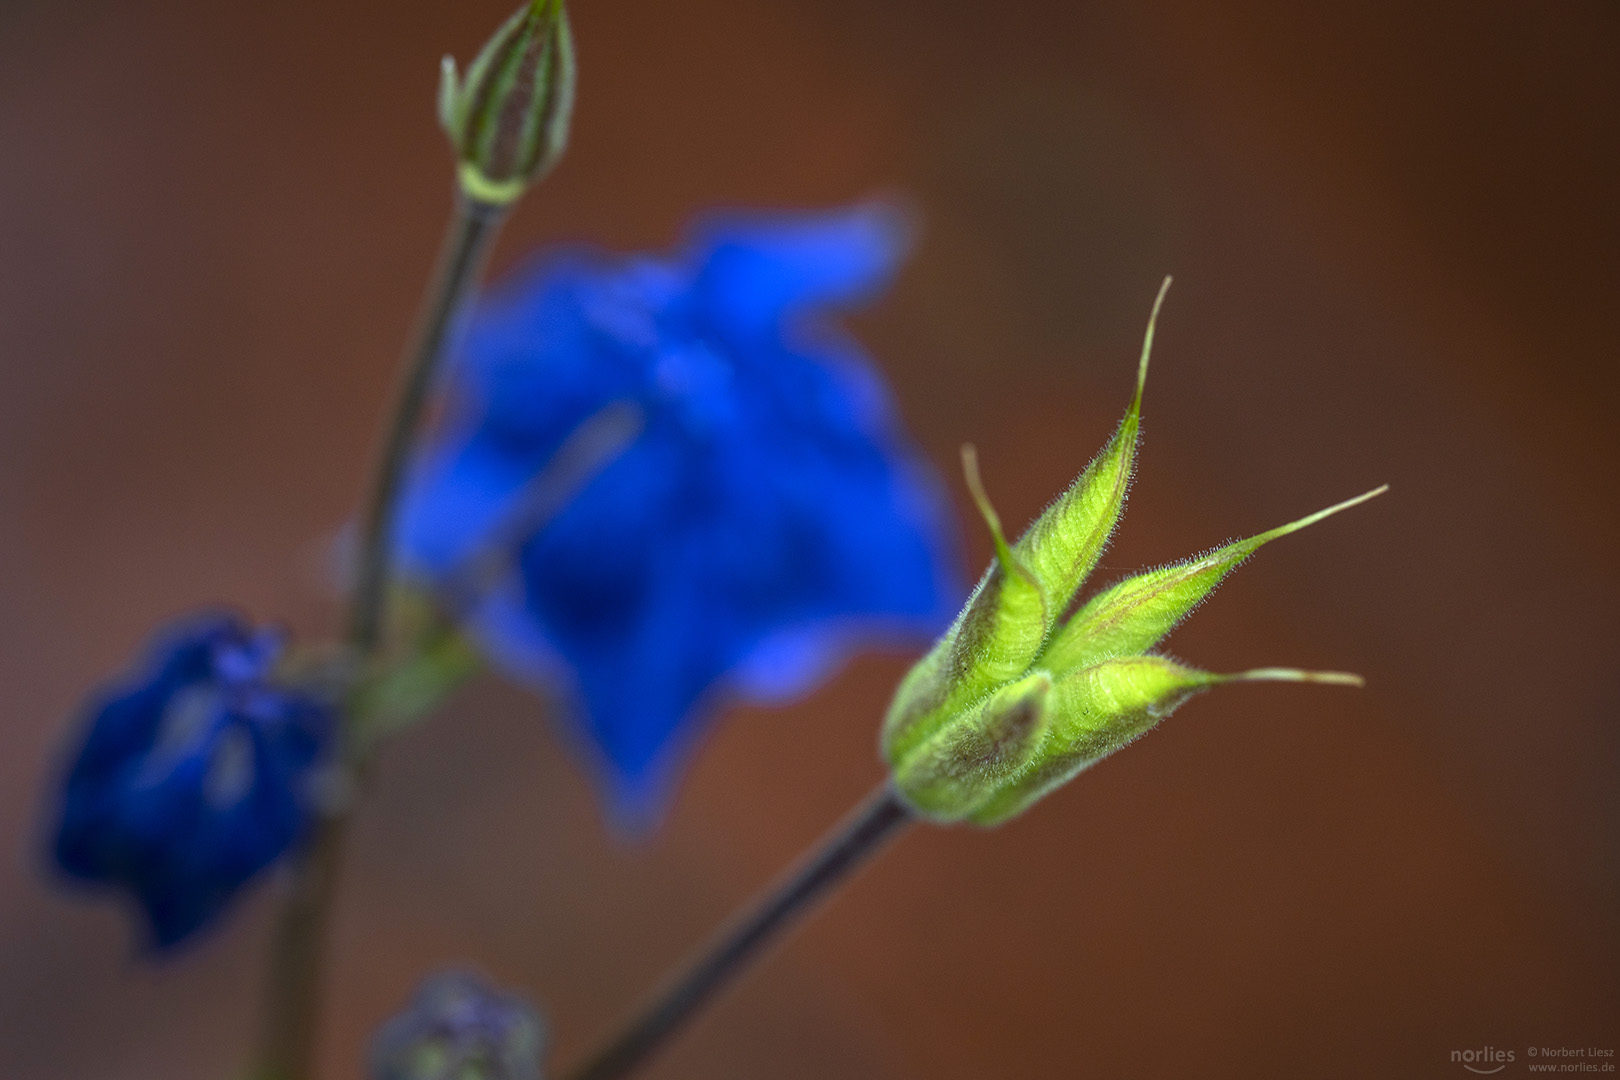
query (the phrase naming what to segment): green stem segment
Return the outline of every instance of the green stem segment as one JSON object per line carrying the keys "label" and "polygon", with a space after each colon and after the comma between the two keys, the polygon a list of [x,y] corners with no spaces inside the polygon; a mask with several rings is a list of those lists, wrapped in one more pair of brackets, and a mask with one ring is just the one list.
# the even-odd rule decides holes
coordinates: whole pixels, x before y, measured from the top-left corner
{"label": "green stem segment", "polygon": [[[393,535],[401,484],[456,314],[477,280],[507,210],[460,196],[403,367],[362,520],[354,583],[346,635],[357,671],[363,672],[384,643],[393,555]],[[350,813],[347,806],[323,816],[296,865],[275,927],[256,1080],[308,1080],[313,1075],[317,1028],[327,940]],[[338,752],[354,780],[365,768],[345,732]]]}
{"label": "green stem segment", "polygon": [[770,889],[704,948],[637,1016],[583,1065],[565,1074],[566,1080],[615,1080],[628,1075],[658,1051],[720,991],[762,955],[765,948],[798,923],[826,893],[864,863],[914,817],[887,782],[872,793],[795,868]]}

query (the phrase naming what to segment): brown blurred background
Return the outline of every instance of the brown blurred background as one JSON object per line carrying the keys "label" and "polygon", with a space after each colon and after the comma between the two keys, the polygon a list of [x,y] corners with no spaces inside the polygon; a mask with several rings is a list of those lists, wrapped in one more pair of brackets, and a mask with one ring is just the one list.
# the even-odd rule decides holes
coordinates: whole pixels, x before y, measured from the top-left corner
{"label": "brown blurred background", "polygon": [[[570,158],[512,222],[496,262],[559,238],[658,249],[707,206],[827,206],[880,190],[914,199],[927,229],[893,295],[855,322],[894,383],[913,430],[944,469],[974,439],[1005,518],[1023,522],[1096,450],[1124,405],[1139,335],[1160,274],[1176,274],[1148,392],[1143,455],[1130,513],[1104,567],[1112,575],[1256,531],[1387,480],[1388,497],[1266,550],[1171,640],[1176,654],[1217,670],[1278,663],[1360,670],[1368,689],[1236,688],[1193,703],[1163,728],[1001,832],[917,829],[683,1039],[648,1077],[1418,1077],[1460,1075],[1452,1049],[1560,1045],[1620,1048],[1620,684],[1614,410],[1620,337],[1620,11],[1610,2],[1360,4],[906,0],[576,0],[582,93]],[[446,152],[430,115],[439,54],[469,55],[506,11],[504,2],[0,0],[0,1077],[176,1079],[230,1076],[249,1037],[270,906],[261,887],[221,932],[171,964],[138,962],[123,912],[47,885],[36,852],[41,785],[84,689],[126,662],[159,618],[220,598],[315,633],[335,621],[319,583],[322,542],[354,502],[386,385],[448,208]],[[706,743],[662,833],[639,847],[604,834],[586,781],[528,698],[489,679],[390,751],[359,829],[338,928],[324,1063],[328,1078],[357,1076],[367,1034],[431,967],[469,961],[544,1001],[557,1024],[559,1060],[577,1055],[669,965],[876,781],[875,725],[905,658],[869,657],[798,708],[734,712]]]}

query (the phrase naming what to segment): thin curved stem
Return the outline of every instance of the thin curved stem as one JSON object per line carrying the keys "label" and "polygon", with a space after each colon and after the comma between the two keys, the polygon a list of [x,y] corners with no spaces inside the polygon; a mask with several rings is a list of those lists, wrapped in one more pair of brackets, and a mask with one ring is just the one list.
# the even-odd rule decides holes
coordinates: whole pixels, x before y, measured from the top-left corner
{"label": "thin curved stem", "polygon": [[636,1016],[582,1065],[564,1074],[566,1080],[616,1080],[630,1074],[666,1044],[705,1005],[763,955],[765,949],[810,913],[815,903],[867,861],[914,816],[885,782],[824,838],[800,864],[771,887],[703,949]]}
{"label": "thin curved stem", "polygon": [[387,588],[392,568],[394,523],[397,517],[399,488],[455,315],[479,275],[506,209],[460,197],[456,209],[396,393],[367,501],[362,514],[355,583],[349,613],[348,640],[363,658],[376,650],[386,624]]}
{"label": "thin curved stem", "polygon": [[[400,486],[456,314],[478,278],[506,209],[459,197],[405,360],[371,484],[362,512],[355,580],[350,600],[347,637],[357,669],[363,669],[383,644]],[[309,1080],[313,1073],[326,948],[351,810],[347,806],[322,818],[293,870],[273,935],[260,1049],[254,1073],[255,1080]],[[354,777],[364,771],[364,762],[352,760],[358,752],[344,730],[337,752]]]}

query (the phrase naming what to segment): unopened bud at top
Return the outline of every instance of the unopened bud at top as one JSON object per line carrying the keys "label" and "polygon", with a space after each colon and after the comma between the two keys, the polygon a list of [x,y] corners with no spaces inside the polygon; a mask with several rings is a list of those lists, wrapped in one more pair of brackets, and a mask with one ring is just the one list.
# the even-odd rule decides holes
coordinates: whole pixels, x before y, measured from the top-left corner
{"label": "unopened bud at top", "polygon": [[459,160],[459,184],[466,195],[476,201],[496,206],[510,204],[554,166],[565,150],[575,94],[576,67],[571,33],[563,0],[532,0],[512,15],[487,43],[461,79],[452,58],[444,57],[439,97],[439,117]]}

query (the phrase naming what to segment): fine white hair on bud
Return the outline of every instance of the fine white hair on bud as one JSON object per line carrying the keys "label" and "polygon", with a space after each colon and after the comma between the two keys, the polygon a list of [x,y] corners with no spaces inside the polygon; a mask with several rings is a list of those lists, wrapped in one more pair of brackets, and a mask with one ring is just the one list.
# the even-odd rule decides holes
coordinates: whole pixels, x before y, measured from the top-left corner
{"label": "fine white hair on bud", "polygon": [[1166,278],[1154,303],[1144,341],[1133,399],[1115,435],[1068,489],[1011,545],[981,481],[974,447],[963,447],[964,480],[992,538],[994,559],[958,618],[937,645],[903,678],[887,714],[881,742],[895,789],[917,813],[938,821],[968,821],[988,827],[1010,819],[1099,760],[1140,736],[1197,693],[1225,683],[1271,681],[1361,686],[1359,675],[1268,667],[1228,675],[1200,671],[1149,652],[1235,568],[1263,545],[1384,493],[1384,486],[1276,528],[1181,562],[1135,575],[1097,593],[1064,622],[1059,621],[1095,567],[1121,515],[1135,460],[1143,389],[1158,315],[1171,279]]}

